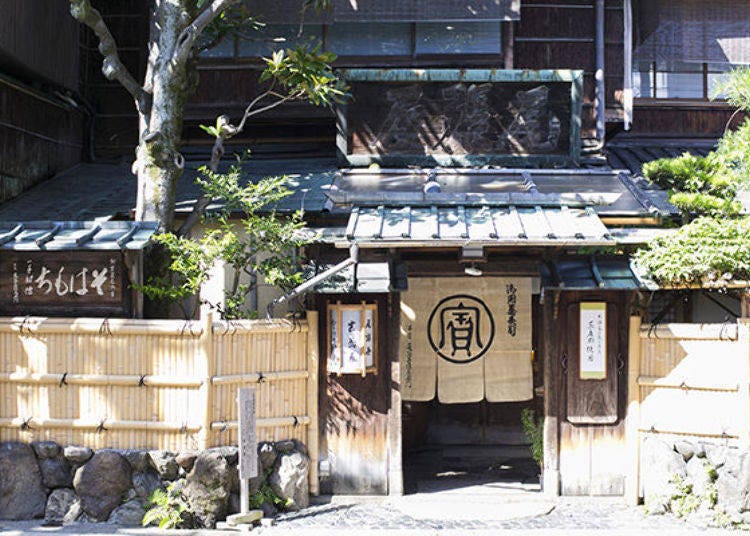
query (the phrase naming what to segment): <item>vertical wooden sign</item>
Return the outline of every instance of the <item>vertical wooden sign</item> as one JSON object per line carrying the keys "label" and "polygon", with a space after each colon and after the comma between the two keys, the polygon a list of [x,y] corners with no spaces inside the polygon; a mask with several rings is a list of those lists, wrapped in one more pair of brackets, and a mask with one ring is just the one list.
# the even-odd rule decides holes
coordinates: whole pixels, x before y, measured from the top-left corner
{"label": "vertical wooden sign", "polygon": [[[238,432],[239,454],[239,478],[244,481],[251,478],[258,476],[257,436],[256,428],[255,388],[251,387],[238,388]],[[245,500],[241,505],[245,506]]]}
{"label": "vertical wooden sign", "polygon": [[606,302],[581,302],[580,307],[579,338],[579,357],[580,361],[579,376],[581,380],[596,380],[607,379],[607,340]]}

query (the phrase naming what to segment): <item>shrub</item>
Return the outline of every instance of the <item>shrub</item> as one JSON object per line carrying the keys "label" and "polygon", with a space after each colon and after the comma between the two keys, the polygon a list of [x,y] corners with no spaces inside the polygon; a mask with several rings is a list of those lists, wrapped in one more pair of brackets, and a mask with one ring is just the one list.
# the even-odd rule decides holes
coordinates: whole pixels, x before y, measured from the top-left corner
{"label": "shrub", "polygon": [[170,483],[165,490],[160,488],[153,491],[149,498],[149,507],[142,519],[142,525],[144,526],[157,524],[160,529],[190,528],[195,528],[196,524],[195,519],[186,499],[179,488],[175,483]]}
{"label": "shrub", "polygon": [[541,470],[543,466],[543,421],[536,419],[534,408],[524,408],[521,413],[521,423],[524,434],[529,443],[530,454],[533,460],[539,465]]}

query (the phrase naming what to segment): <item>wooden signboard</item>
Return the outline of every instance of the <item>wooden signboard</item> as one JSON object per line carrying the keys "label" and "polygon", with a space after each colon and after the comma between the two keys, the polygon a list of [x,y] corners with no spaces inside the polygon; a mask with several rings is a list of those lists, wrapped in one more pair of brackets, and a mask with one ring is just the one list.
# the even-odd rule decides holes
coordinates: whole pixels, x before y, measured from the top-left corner
{"label": "wooden signboard", "polygon": [[468,166],[488,164],[517,165],[529,164],[568,164],[577,162],[580,154],[580,127],[582,71],[454,70],[411,70],[405,69],[377,70],[359,69],[342,71],[353,98],[340,108],[337,113],[339,137],[337,143],[340,157],[346,165],[365,166],[375,163],[388,166],[423,165]]}
{"label": "wooden signboard", "polygon": [[0,314],[5,315],[128,316],[131,310],[131,294],[128,283],[128,272],[121,251],[3,251],[0,257]]}
{"label": "wooden signboard", "polygon": [[617,312],[614,305],[603,302],[582,302],[568,306],[566,331],[568,363],[569,368],[567,376],[567,421],[577,424],[614,424],[618,418],[618,383],[617,366],[618,346],[616,329],[617,323]]}
{"label": "wooden signboard", "polygon": [[258,463],[255,400],[255,389],[251,387],[238,388],[238,430],[239,452],[239,461],[238,470],[240,479],[250,479],[258,476]]}
{"label": "wooden signboard", "polygon": [[377,373],[377,306],[373,304],[342,304],[338,303],[328,305],[329,328],[328,339],[328,356],[327,369],[329,373],[342,374],[356,374]]}

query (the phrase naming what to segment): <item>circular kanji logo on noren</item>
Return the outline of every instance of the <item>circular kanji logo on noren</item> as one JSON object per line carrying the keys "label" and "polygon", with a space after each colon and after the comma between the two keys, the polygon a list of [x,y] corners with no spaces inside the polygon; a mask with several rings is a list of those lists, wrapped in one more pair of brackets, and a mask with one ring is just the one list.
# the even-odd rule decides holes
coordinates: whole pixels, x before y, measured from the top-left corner
{"label": "circular kanji logo on noren", "polygon": [[427,326],[429,342],[434,351],[442,358],[453,363],[469,363],[481,357],[487,352],[493,341],[495,333],[495,322],[489,309],[483,301],[473,296],[464,294],[457,294],[442,299],[434,308],[430,315]]}

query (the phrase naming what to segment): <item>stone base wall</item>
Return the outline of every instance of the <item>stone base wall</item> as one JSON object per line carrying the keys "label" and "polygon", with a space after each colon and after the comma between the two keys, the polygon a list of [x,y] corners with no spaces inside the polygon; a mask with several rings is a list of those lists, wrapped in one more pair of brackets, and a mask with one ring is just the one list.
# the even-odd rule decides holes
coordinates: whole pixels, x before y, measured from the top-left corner
{"label": "stone base wall", "polygon": [[[154,450],[126,450],[102,449],[95,452],[91,448],[76,446],[62,446],[50,440],[28,444],[19,442],[0,442],[0,519],[13,520],[43,518],[48,525],[63,525],[85,522],[105,522],[123,525],[140,525],[149,497],[155,489],[174,483],[183,493],[199,525],[210,528],[229,514],[239,512],[238,447],[230,446],[212,448],[207,450],[174,452]],[[251,496],[264,487],[283,500],[287,509],[299,509],[308,506],[308,474],[309,462],[305,446],[296,440],[262,443],[258,447],[259,477],[250,480]],[[267,517],[275,514],[277,505],[264,503],[261,507]]]}
{"label": "stone base wall", "polygon": [[641,450],[641,483],[645,509],[650,514],[662,514],[670,512],[700,526],[739,526],[750,527],[750,449],[734,447],[702,441],[681,439],[669,440],[647,436],[643,442]]}

